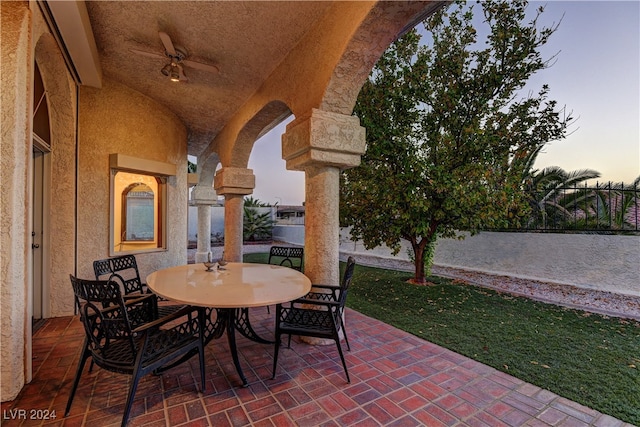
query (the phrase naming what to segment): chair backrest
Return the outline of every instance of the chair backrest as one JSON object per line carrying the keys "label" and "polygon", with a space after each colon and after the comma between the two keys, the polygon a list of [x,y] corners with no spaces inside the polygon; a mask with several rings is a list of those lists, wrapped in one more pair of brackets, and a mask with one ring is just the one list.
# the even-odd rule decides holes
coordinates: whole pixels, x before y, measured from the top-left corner
{"label": "chair backrest", "polygon": [[132,328],[127,309],[118,284],[112,281],[94,280],[88,280],[80,279],[70,275],[75,301],[80,313],[80,319],[84,327],[87,340],[87,345],[98,365],[102,366],[102,362],[109,349],[116,341],[121,343],[124,338],[129,341],[128,349],[135,355],[135,346],[132,334]]}
{"label": "chair backrest", "polygon": [[269,264],[285,266],[301,271],[303,270],[304,249],[300,247],[294,247],[272,246],[270,250],[268,262]]}
{"label": "chair backrest", "polygon": [[113,274],[110,263],[110,259],[104,259],[102,260],[97,260],[93,262],[93,267],[96,280],[107,280]]}
{"label": "chair backrest", "polygon": [[94,261],[93,266],[96,280],[115,280],[119,282],[123,288],[124,293],[128,294],[136,292],[144,293],[144,289],[142,281],[140,277],[135,255],[124,255],[117,257]]}
{"label": "chair backrest", "polygon": [[346,267],[340,285],[340,292],[339,301],[341,306],[344,306],[349,288],[351,283],[356,263],[354,258],[350,256],[347,261]]}

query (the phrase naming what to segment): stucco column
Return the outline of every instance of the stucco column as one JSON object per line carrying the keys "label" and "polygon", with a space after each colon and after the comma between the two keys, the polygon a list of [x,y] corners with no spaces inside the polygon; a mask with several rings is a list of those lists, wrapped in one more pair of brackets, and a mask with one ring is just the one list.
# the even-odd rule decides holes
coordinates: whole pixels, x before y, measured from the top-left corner
{"label": "stucco column", "polygon": [[[288,125],[285,133],[282,137],[282,152],[288,169],[305,171],[305,273],[313,284],[339,284],[339,178],[341,170],[359,165],[361,155],[365,150],[365,129],[359,125],[359,119],[356,117],[314,109],[307,115],[302,116]],[[304,341],[313,345],[324,345],[333,344],[331,340],[304,337]]]}
{"label": "stucco column", "polygon": [[242,262],[243,252],[243,218],[244,196],[252,193],[255,186],[255,177],[251,169],[227,167],[219,170],[216,174],[214,180],[214,187],[217,194],[224,195],[225,199],[224,238],[224,246],[225,260],[232,262]]}
{"label": "stucco column", "polygon": [[305,171],[306,186],[305,231],[305,273],[315,284],[339,284],[339,175],[341,170],[359,165],[361,155],[365,150],[365,129],[361,127],[357,117],[313,109],[306,115],[300,117],[288,125],[285,133],[282,138],[282,152],[288,169]]}
{"label": "stucco column", "polygon": [[196,205],[198,210],[197,241],[197,249],[195,257],[195,263],[203,262],[207,260],[208,254],[211,250],[211,206],[217,205],[217,195],[213,187],[202,185],[198,185],[191,191],[191,196],[192,202]]}
{"label": "stucco column", "polygon": [[305,170],[305,192],[306,196],[305,209],[305,274],[311,279],[312,283],[323,284],[339,284],[339,180],[340,168],[333,166],[307,166]]}

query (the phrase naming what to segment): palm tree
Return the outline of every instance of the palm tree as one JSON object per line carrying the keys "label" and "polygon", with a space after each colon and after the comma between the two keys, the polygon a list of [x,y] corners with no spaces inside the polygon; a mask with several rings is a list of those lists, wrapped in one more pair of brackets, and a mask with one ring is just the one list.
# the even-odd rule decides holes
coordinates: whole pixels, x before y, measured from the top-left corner
{"label": "palm tree", "polygon": [[616,183],[610,183],[593,191],[590,207],[594,217],[584,225],[589,228],[620,230],[638,230],[639,225],[640,207],[640,199],[638,196],[638,186],[640,186],[640,176],[638,176],[631,185],[626,185],[622,182]]}
{"label": "palm tree", "polygon": [[256,198],[250,196],[244,198],[244,209],[243,232],[243,237],[245,241],[250,241],[261,240],[271,237],[273,228],[276,223],[272,218],[272,213],[271,211],[260,214],[257,208],[268,208],[272,206],[268,203],[263,202]]}
{"label": "palm tree", "polygon": [[271,212],[265,212],[261,214],[254,207],[248,206],[244,206],[243,237],[245,241],[250,241],[261,240],[271,237],[273,228],[276,223],[271,217]]}
{"label": "palm tree", "polygon": [[258,199],[255,199],[251,196],[249,196],[244,198],[244,206],[247,207],[269,207],[272,206],[268,203],[263,202]]}
{"label": "palm tree", "polygon": [[189,159],[188,162],[188,173],[196,173],[197,171],[197,164],[192,162]]}
{"label": "palm tree", "polygon": [[590,179],[598,178],[601,173],[590,169],[582,169],[568,172],[557,166],[545,167],[540,173],[536,170],[530,171],[523,181],[525,191],[528,195],[532,212],[531,218],[528,226],[534,228],[540,226],[545,228],[550,224],[558,224],[563,225],[565,221],[575,215],[575,208],[586,202],[590,195],[583,192],[574,191],[567,193],[569,187],[577,188],[578,184]]}

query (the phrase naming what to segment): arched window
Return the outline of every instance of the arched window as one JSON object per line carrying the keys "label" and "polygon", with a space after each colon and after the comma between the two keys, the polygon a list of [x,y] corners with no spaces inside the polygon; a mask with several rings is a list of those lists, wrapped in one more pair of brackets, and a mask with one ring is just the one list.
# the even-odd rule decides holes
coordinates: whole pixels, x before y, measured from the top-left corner
{"label": "arched window", "polygon": [[33,130],[34,138],[42,151],[50,151],[51,147],[51,140],[47,96],[37,62],[35,64],[34,76],[33,123]]}
{"label": "arched window", "polygon": [[154,212],[155,206],[155,196],[153,190],[144,183],[139,182],[128,185],[122,193],[122,210],[121,233],[123,241],[153,241],[155,234],[155,216]]}
{"label": "arched window", "polygon": [[160,249],[166,249],[165,242],[165,222],[166,176],[117,170],[112,170],[112,195],[111,254],[126,252],[135,252],[154,251]]}

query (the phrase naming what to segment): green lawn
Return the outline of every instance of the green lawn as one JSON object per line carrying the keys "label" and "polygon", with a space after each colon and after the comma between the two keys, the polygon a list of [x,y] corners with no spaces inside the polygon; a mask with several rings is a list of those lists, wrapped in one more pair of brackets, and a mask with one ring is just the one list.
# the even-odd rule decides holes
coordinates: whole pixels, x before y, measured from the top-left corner
{"label": "green lawn", "polygon": [[[431,286],[419,286],[407,284],[410,273],[357,266],[347,304],[351,308],[429,341],[435,343],[599,411],[636,425],[640,425],[640,322],[607,317],[572,309],[567,309],[478,287],[460,284],[448,279],[431,276]],[[249,262],[266,262],[267,254],[249,254],[244,257]]]}

